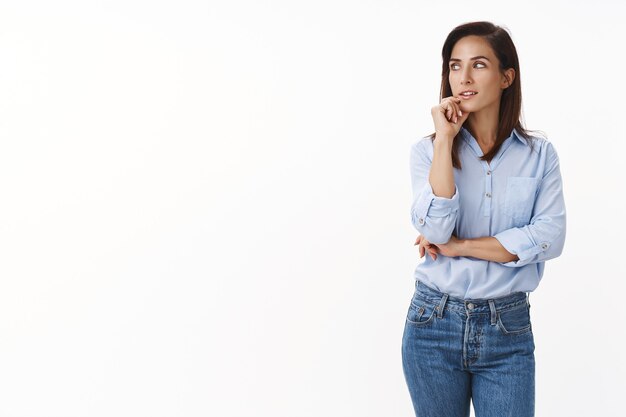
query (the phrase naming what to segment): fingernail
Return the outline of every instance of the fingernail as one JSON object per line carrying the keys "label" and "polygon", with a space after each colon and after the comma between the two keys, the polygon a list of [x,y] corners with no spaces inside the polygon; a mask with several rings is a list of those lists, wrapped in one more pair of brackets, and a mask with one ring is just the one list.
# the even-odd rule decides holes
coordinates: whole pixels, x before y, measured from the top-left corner
{"label": "fingernail", "polygon": [[459,113],[458,111],[459,116],[462,116],[462,113],[459,109]]}

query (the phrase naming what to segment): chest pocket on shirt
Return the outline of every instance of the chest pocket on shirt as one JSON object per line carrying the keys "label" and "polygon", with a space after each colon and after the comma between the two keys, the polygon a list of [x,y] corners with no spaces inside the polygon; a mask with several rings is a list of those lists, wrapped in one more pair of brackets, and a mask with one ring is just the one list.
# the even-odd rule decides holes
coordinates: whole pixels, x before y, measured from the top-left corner
{"label": "chest pocket on shirt", "polygon": [[529,224],[535,200],[539,179],[534,177],[508,177],[507,179],[503,209],[505,214],[511,218],[517,227]]}

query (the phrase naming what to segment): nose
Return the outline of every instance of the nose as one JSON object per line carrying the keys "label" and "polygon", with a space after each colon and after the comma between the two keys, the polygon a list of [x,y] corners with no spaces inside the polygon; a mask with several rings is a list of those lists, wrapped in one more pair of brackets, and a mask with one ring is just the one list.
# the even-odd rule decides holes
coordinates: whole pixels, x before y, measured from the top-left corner
{"label": "nose", "polygon": [[471,81],[468,68],[464,68],[462,72],[461,83],[463,85],[471,83]]}

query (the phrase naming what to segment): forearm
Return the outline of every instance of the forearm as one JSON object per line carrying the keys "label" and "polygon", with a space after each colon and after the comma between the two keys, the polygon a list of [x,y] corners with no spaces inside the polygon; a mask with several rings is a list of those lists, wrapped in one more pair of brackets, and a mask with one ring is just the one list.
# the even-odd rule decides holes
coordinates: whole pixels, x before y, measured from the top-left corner
{"label": "forearm", "polygon": [[453,141],[445,137],[436,137],[433,143],[434,150],[433,157],[429,174],[429,181],[434,194],[441,197],[450,198],[454,195],[455,190],[455,186],[453,169],[451,153],[451,149]]}
{"label": "forearm", "polygon": [[509,262],[519,260],[518,256],[508,252],[496,238],[492,237],[480,237],[482,238],[464,239],[461,245],[461,252],[460,256],[466,256],[497,262]]}

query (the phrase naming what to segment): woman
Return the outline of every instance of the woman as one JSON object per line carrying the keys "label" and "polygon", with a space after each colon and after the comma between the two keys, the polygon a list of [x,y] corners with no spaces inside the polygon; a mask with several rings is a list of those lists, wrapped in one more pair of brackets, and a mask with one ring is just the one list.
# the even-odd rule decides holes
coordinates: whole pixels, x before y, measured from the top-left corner
{"label": "woman", "polygon": [[407,313],[402,342],[403,369],[416,415],[420,417],[469,417],[471,398],[476,417],[505,416],[525,417],[534,415],[535,381],[534,341],[529,311],[529,292],[535,290],[543,274],[545,261],[559,256],[563,249],[566,231],[566,217],[558,155],[553,145],[545,138],[531,136],[520,123],[521,101],[520,70],[515,46],[506,30],[489,22],[472,22],[454,28],[445,41],[442,52],[443,64],[440,103],[431,109],[436,132],[412,143],[410,163],[413,194],[411,210],[412,223],[420,234],[416,241],[421,256],[428,255],[415,271],[415,290]]}

